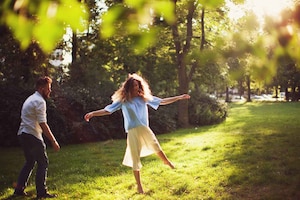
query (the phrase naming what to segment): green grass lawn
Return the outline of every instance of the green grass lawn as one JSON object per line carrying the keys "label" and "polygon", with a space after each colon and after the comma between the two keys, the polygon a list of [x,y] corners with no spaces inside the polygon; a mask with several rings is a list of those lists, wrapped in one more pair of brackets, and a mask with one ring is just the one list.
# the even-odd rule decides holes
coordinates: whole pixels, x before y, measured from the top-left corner
{"label": "green grass lawn", "polygon": [[[300,103],[249,103],[245,104],[230,104],[229,115],[226,121],[217,125],[180,130],[173,133],[157,136],[167,156],[173,161],[177,168],[173,171],[166,166],[154,155],[142,159],[143,167],[141,172],[143,185],[146,195],[137,194],[135,181],[130,168],[121,165],[126,145],[126,140],[117,140],[78,145],[63,146],[60,152],[56,153],[49,147],[48,152],[50,161],[47,184],[50,192],[58,193],[60,199],[98,199],[102,200],[123,199],[187,200],[206,199],[273,199],[287,199],[296,200],[300,198]],[[20,148],[1,148],[0,163],[0,199],[9,198],[13,192],[12,186],[23,163],[24,159]],[[34,172],[27,190],[32,196],[26,199],[33,199],[35,195]]]}

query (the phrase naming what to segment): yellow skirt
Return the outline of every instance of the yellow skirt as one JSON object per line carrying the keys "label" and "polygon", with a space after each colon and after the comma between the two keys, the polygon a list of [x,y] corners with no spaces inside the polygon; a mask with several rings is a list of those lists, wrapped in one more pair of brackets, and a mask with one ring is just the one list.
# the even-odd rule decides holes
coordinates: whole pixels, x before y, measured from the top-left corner
{"label": "yellow skirt", "polygon": [[127,140],[127,145],[126,150],[122,164],[126,166],[132,167],[133,170],[140,170],[142,167],[140,157],[144,157],[152,154],[160,152],[162,150],[158,141],[155,135],[149,127],[143,126],[138,126],[140,127],[133,128],[129,130],[128,129]]}

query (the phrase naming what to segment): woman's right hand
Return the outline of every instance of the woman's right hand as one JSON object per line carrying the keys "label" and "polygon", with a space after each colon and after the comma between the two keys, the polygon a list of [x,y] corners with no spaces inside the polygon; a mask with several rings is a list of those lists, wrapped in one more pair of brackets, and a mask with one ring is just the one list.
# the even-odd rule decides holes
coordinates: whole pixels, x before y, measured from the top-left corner
{"label": "woman's right hand", "polygon": [[87,113],[84,117],[84,118],[88,123],[90,119],[91,118],[93,117],[93,112],[91,112]]}

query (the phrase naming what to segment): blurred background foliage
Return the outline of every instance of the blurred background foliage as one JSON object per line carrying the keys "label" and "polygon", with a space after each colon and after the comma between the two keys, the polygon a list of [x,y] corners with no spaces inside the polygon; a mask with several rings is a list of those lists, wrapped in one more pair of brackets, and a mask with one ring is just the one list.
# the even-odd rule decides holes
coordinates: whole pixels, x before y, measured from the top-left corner
{"label": "blurred background foliage", "polygon": [[226,119],[227,113],[227,103],[230,102],[233,94],[243,97],[248,101],[252,100],[253,95],[269,94],[278,99],[283,91],[286,101],[299,101],[300,75],[299,29],[300,21],[300,9],[299,2],[295,0],[290,6],[283,9],[276,18],[266,15],[261,20],[253,10],[245,10],[241,16],[233,18],[231,9],[233,5],[241,9],[249,0],[185,0],[181,1],[117,0],[87,0],[83,1],[73,0],[2,0],[0,4],[0,83],[1,90],[0,97],[0,146],[17,146],[16,134],[20,121],[20,110],[23,102],[33,91],[34,82],[38,76],[49,75],[54,79],[52,97],[48,102],[48,122],[59,141],[63,144],[89,142],[101,140],[125,138],[121,111],[106,117],[93,119],[90,123],[83,122],[83,117],[86,112],[104,107],[111,102],[110,97],[130,73],[141,73],[149,82],[154,95],[164,97],[185,93],[191,94],[192,98],[189,102],[180,102],[164,107],[155,112],[150,109],[150,124],[156,134],[166,133],[182,127],[199,126],[218,123]]}
{"label": "blurred background foliage", "polygon": [[76,0],[61,0],[57,1],[49,0],[40,1],[34,0],[3,0],[1,3],[1,23],[7,24],[16,39],[20,42],[20,47],[25,50],[33,41],[37,42],[44,51],[49,53],[51,51],[55,48],[57,41],[61,40],[62,37],[65,32],[65,27],[69,26],[74,30],[84,31],[87,27],[85,23],[88,17],[88,11],[85,5]]}

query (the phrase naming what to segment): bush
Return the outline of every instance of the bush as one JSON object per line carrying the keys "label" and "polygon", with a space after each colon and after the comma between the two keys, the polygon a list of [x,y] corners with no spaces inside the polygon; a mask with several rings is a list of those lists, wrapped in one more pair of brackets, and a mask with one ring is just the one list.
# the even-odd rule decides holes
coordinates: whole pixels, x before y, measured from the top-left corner
{"label": "bush", "polygon": [[193,92],[191,95],[192,97],[189,102],[189,120],[191,125],[201,126],[206,125],[210,125],[219,123],[226,119],[227,115],[227,105],[226,103],[222,103],[206,95],[201,93]]}
{"label": "bush", "polygon": [[[59,135],[63,140],[64,143],[82,143],[100,141],[111,139],[124,138],[125,136],[124,132],[122,116],[116,113],[112,115],[99,118],[95,117],[88,122],[84,122],[84,115],[89,111],[101,109],[108,104],[111,103],[109,91],[113,91],[112,85],[107,84],[96,87],[84,88],[83,86],[63,84],[59,87],[53,97],[54,103],[56,107],[54,112],[56,112],[58,117],[63,118],[64,123],[60,125],[64,125],[65,132],[60,132]],[[53,124],[54,128],[58,124]]]}
{"label": "bush", "polygon": [[1,120],[0,127],[0,146],[13,146],[18,145],[17,133],[19,128],[20,122],[20,117],[21,109],[22,105],[26,98],[34,92],[33,90],[27,90],[16,86],[2,85],[0,87],[1,92],[0,95],[0,116]]}
{"label": "bush", "polygon": [[154,111],[153,109],[149,108],[149,119],[150,127],[155,134],[161,134],[170,132],[175,131],[177,127],[176,118],[176,113],[177,109],[174,104],[173,105],[161,106],[160,106],[158,110]]}

